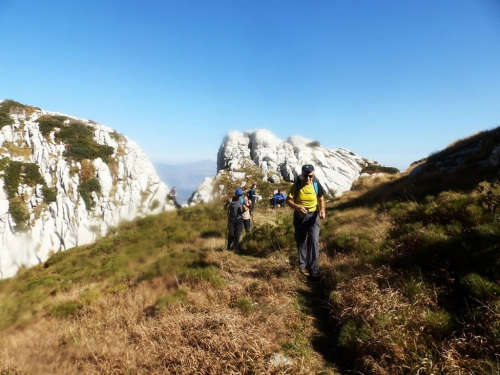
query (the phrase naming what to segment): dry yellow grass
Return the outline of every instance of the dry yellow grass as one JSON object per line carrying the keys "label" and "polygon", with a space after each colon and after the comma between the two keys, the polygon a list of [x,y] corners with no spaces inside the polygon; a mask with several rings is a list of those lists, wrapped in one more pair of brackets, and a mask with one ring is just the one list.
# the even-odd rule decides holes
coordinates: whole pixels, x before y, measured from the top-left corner
{"label": "dry yellow grass", "polygon": [[[310,346],[284,354],[294,363],[286,366],[273,365],[269,360],[274,353],[283,353],[282,345],[298,341],[297,335],[313,336],[318,334],[312,319],[303,313],[296,299],[299,282],[293,273],[288,277],[275,276],[283,269],[289,270],[290,266],[280,253],[269,259],[261,259],[236,255],[230,252],[220,250],[223,240],[211,238],[199,245],[211,249],[207,261],[217,264],[225,281],[224,285],[216,287],[205,281],[180,287],[187,292],[185,299],[171,304],[164,309],[158,309],[154,304],[159,298],[176,292],[175,279],[165,276],[142,283],[121,293],[110,294],[91,303],[69,318],[61,319],[46,317],[30,325],[4,332],[0,340],[0,374],[11,374],[180,374],[312,374],[324,368],[324,360]],[[86,285],[56,297],[62,301],[74,299],[82,289],[92,287]]]}

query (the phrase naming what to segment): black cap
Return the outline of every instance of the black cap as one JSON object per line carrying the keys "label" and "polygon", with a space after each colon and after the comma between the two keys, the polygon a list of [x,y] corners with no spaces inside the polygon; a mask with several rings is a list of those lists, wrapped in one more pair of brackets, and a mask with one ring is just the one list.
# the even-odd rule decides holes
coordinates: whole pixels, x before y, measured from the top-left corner
{"label": "black cap", "polygon": [[310,164],[307,164],[302,166],[302,172],[313,172],[314,170],[314,166]]}

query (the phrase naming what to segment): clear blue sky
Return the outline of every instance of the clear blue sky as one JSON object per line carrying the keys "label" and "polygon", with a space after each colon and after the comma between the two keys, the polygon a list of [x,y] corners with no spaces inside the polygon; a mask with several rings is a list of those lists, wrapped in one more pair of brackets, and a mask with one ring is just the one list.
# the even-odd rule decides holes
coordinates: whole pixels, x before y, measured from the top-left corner
{"label": "clear blue sky", "polygon": [[154,162],[178,163],[215,158],[223,137],[231,130],[268,129],[284,141],[289,135],[301,135],[314,139],[331,148],[342,147],[386,165],[406,169],[410,163],[446,146],[457,139],[500,125],[500,0],[318,0],[312,1],[274,0],[196,0],[0,0],[0,99],[10,99],[45,109],[93,120],[115,129],[137,142]]}

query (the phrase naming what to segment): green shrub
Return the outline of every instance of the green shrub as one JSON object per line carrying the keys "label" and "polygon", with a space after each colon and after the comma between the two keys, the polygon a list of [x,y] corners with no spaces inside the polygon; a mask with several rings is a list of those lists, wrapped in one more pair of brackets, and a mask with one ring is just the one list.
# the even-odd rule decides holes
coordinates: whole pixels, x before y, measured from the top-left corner
{"label": "green shrub", "polygon": [[50,315],[57,318],[66,318],[71,316],[78,312],[78,310],[82,307],[80,303],[76,301],[64,301],[52,307],[50,311]]}
{"label": "green shrub", "polygon": [[4,101],[0,103],[0,128],[7,125],[11,125],[14,124],[14,121],[10,115],[10,114],[14,112],[15,113],[25,108],[25,106],[19,103],[12,100],[4,100]]}
{"label": "green shrub", "polygon": [[161,310],[163,310],[167,308],[176,304],[185,302],[187,298],[187,290],[183,288],[178,288],[173,294],[165,296],[158,298],[155,304],[155,306],[159,308]]}
{"label": "green shrub", "polygon": [[430,310],[426,310],[424,314],[424,321],[426,325],[425,329],[435,337],[439,339],[447,336],[452,333],[453,329],[453,320],[451,314],[443,310],[434,311]]}
{"label": "green shrub", "polygon": [[99,157],[105,162],[108,162],[109,158],[114,152],[114,148],[106,145],[101,145],[94,141],[93,137],[94,135],[93,130],[89,127],[80,122],[72,121],[69,125],[65,126],[57,133],[57,137],[63,141],[66,145],[66,150],[63,155],[78,162],[84,159],[88,159],[93,160]]}
{"label": "green shrub", "polygon": [[56,188],[50,188],[45,185],[42,188],[43,199],[45,203],[48,203],[55,202],[57,197],[57,193],[55,189]]}
{"label": "green shrub", "polygon": [[24,177],[22,182],[31,186],[36,186],[34,185],[40,184],[42,185],[46,183],[44,179],[40,173],[38,164],[32,163],[24,163],[23,167],[24,173]]}
{"label": "green shrub", "polygon": [[14,198],[17,194],[18,187],[21,181],[21,175],[23,163],[15,161],[10,160],[6,168],[4,176],[5,189],[7,193],[9,198]]}
{"label": "green shrub", "polygon": [[371,335],[369,326],[363,322],[351,320],[346,323],[341,329],[339,336],[339,345],[340,347],[353,350],[361,347],[364,345],[368,344],[371,339]]}
{"label": "green shrub", "polygon": [[52,131],[57,128],[61,129],[65,126],[64,123],[68,118],[64,116],[56,115],[58,116],[45,115],[43,116],[42,116],[36,121],[39,125],[40,132],[45,136],[49,134]]}
{"label": "green shrub", "polygon": [[495,283],[491,282],[483,277],[475,273],[469,273],[461,279],[461,284],[469,294],[477,298],[486,299],[494,296],[500,294],[500,287]]}
{"label": "green shrub", "polygon": [[12,118],[8,113],[0,112],[0,128],[7,125],[10,125],[14,124],[14,120]]}
{"label": "green shrub", "polygon": [[114,243],[113,239],[105,239],[107,240],[102,240],[94,244],[91,248],[90,255],[93,256],[108,255],[116,251],[117,249],[116,245]]}
{"label": "green shrub", "polygon": [[361,173],[366,173],[370,174],[377,173],[396,174],[400,172],[399,169],[392,167],[387,167],[379,165],[368,165],[361,170]]}
{"label": "green shrub", "polygon": [[95,204],[91,196],[92,192],[100,193],[101,187],[98,179],[92,177],[92,179],[80,183],[78,187],[78,191],[84,201],[87,211],[93,208]]}
{"label": "green shrub", "polygon": [[17,197],[9,199],[9,212],[14,221],[17,225],[17,230],[22,230],[26,228],[29,217],[29,212],[24,202],[21,197]]}
{"label": "green shrub", "polygon": [[0,112],[9,113],[18,113],[22,111],[26,108],[26,106],[20,103],[10,99],[7,99],[0,103]]}
{"label": "green shrub", "polygon": [[252,301],[248,298],[246,297],[242,297],[238,299],[237,299],[234,305],[234,307],[238,309],[245,315],[249,315],[253,310],[254,309]]}

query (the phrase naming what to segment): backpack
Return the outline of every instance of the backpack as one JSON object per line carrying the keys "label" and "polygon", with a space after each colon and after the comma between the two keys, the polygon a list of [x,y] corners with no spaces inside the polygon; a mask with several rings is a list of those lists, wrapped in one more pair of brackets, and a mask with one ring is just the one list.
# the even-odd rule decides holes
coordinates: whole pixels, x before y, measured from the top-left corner
{"label": "backpack", "polygon": [[[298,178],[295,184],[294,199],[295,204],[297,199],[298,193],[301,188],[301,180],[299,179]],[[314,191],[315,189],[316,197],[318,194],[318,183],[315,181],[313,181]]]}
{"label": "backpack", "polygon": [[228,209],[228,219],[230,222],[234,222],[241,218],[242,216],[242,212],[243,202],[244,202],[243,198],[238,199],[240,200],[233,201],[229,204]]}

